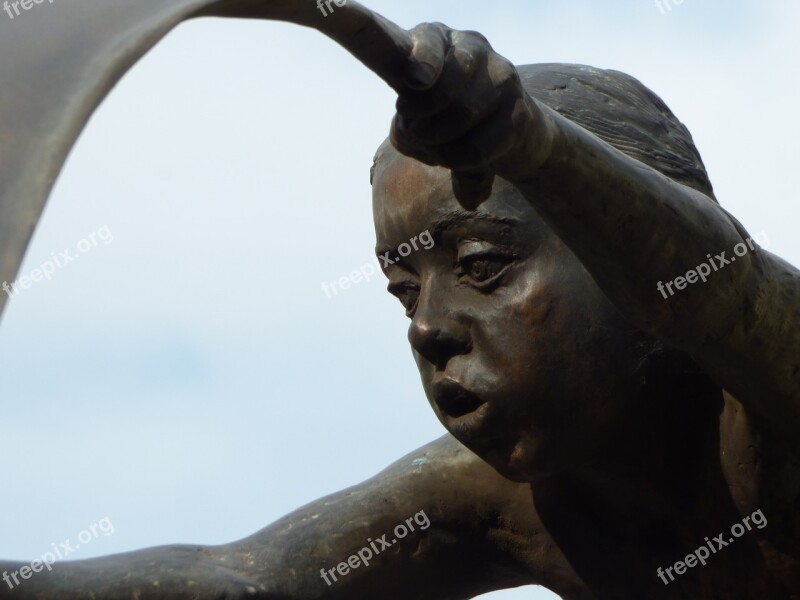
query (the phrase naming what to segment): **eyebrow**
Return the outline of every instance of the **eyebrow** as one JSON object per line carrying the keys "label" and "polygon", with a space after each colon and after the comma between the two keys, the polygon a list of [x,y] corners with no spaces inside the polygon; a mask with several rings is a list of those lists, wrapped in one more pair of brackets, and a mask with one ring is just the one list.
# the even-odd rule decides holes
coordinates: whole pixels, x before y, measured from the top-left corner
{"label": "eyebrow", "polygon": [[431,231],[431,235],[436,235],[453,228],[467,221],[477,221],[486,222],[501,226],[510,226],[519,224],[518,220],[508,217],[500,217],[486,213],[478,212],[472,212],[458,209],[449,212],[444,215],[436,222]]}
{"label": "eyebrow", "polygon": [[[444,232],[454,228],[468,221],[476,221],[494,224],[500,226],[513,226],[521,223],[517,219],[508,217],[500,217],[486,213],[468,211],[461,209],[457,209],[448,212],[441,216],[429,230],[431,236],[435,239]],[[384,247],[376,250],[376,256],[380,257],[388,252],[392,252],[397,249],[393,247]]]}

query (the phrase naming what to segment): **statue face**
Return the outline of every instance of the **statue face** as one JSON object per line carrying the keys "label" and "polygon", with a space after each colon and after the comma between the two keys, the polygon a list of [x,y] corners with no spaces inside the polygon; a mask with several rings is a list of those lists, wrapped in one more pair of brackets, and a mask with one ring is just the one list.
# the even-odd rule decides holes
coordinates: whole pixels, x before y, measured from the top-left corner
{"label": "statue face", "polygon": [[[639,388],[637,371],[636,330],[614,309],[573,254],[565,247],[513,186],[496,178],[493,195],[475,211],[465,211],[453,197],[449,171],[420,164],[384,145],[375,173],[373,205],[378,255],[386,255],[394,264],[382,262],[391,293],[399,298],[411,320],[408,335],[427,396],[437,416],[450,433],[509,478],[530,481],[570,469],[587,467],[610,447],[626,427],[637,427],[632,416]],[[435,244],[428,249],[415,240],[429,232]]]}

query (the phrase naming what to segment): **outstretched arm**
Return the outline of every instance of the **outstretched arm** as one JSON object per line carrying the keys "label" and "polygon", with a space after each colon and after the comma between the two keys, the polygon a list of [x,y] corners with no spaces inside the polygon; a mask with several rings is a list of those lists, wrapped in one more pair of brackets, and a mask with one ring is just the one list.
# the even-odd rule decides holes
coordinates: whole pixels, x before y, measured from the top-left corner
{"label": "outstretched arm", "polygon": [[[105,600],[207,600],[246,598],[285,600],[380,598],[388,600],[456,600],[507,587],[537,583],[576,593],[579,587],[559,552],[550,543],[533,509],[530,486],[508,481],[448,435],[406,456],[370,480],[307,505],[252,536],[224,546],[169,546],[85,561],[56,563],[50,571],[37,573],[13,590],[0,586],[1,600],[81,600],[92,597]],[[19,564],[0,563],[0,571],[19,571]]]}
{"label": "outstretched arm", "polygon": [[[398,150],[421,161],[475,174],[473,190],[456,179],[455,192],[463,204],[474,207],[484,199],[493,173],[512,182],[581,261],[610,300],[639,327],[687,353],[791,449],[800,455],[800,280],[800,271],[754,245],[741,225],[703,193],[683,185],[618,150],[531,97],[523,90],[517,71],[476,32],[455,32],[438,23],[413,29],[414,48],[411,63],[427,65],[427,78],[414,93],[401,94],[391,136]],[[697,265],[709,262],[709,254],[715,262],[705,283],[687,286],[687,279],[698,281]],[[674,295],[665,297],[657,285],[683,277]]]}
{"label": "outstretched arm", "polygon": [[[281,581],[274,589],[283,598],[380,598],[390,600],[463,600],[495,589],[542,582],[519,550],[539,544],[539,552],[544,555],[544,532],[533,509],[530,486],[507,481],[449,434],[401,459],[370,480],[307,505],[260,532],[225,549],[239,563],[271,563],[265,580]],[[542,560],[538,567],[550,577]],[[344,576],[337,569],[346,565]]]}
{"label": "outstretched arm", "polygon": [[[540,168],[514,182],[584,265],[609,299],[638,326],[675,347],[689,353],[715,380],[735,396],[764,426],[800,456],[800,287],[800,271],[760,247],[738,221],[702,193],[675,182],[651,168],[617,150],[561,116],[552,115],[553,141],[549,156]],[[662,292],[668,282],[672,289]]]}

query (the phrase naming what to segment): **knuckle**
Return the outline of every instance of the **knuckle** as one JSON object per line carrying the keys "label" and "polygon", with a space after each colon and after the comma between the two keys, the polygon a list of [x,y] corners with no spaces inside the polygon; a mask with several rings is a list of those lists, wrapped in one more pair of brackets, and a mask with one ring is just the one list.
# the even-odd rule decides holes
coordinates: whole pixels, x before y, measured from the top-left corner
{"label": "knuckle", "polygon": [[434,22],[429,24],[434,28],[440,33],[449,38],[452,34],[455,31],[449,27],[445,24],[440,22]]}
{"label": "knuckle", "polygon": [[520,80],[519,74],[516,68],[510,60],[500,55],[496,54],[493,58],[498,72],[504,76],[505,78],[514,82],[519,82]]}
{"label": "knuckle", "polygon": [[490,43],[486,37],[479,32],[471,30],[458,31],[454,36],[455,38],[456,34],[459,40],[465,43],[469,43],[475,46],[487,48],[487,50],[492,48]]}
{"label": "knuckle", "polygon": [[519,93],[522,89],[521,79],[517,70],[513,64],[507,59],[496,54],[491,61],[490,69],[492,74],[492,78],[503,91],[507,93]]}
{"label": "knuckle", "polygon": [[423,22],[418,24],[409,30],[412,35],[421,35],[430,28],[432,24],[427,22]]}
{"label": "knuckle", "polygon": [[475,32],[454,32],[452,36],[452,45],[454,54],[458,53],[472,57],[474,61],[484,60],[492,51],[491,47],[483,36],[477,37],[471,35]]}
{"label": "knuckle", "polygon": [[444,24],[437,22],[424,22],[418,24],[409,31],[413,38],[416,40],[426,39],[442,37],[449,38],[450,34],[452,30]]}
{"label": "knuckle", "polygon": [[456,64],[465,72],[469,72],[481,59],[481,54],[475,51],[475,49],[468,46],[458,45],[453,48],[453,58]]}

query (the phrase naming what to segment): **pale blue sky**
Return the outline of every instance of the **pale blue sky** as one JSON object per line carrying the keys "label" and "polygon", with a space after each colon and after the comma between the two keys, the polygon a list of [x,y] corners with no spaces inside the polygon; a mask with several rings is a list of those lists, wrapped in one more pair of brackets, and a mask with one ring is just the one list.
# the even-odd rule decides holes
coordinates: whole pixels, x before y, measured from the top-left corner
{"label": "pale blue sky", "polygon": [[[368,173],[374,151],[387,132],[395,101],[389,89],[337,46],[313,31],[278,23],[203,20],[181,26],[133,69],[98,111],[69,159],[21,269],[24,274],[105,224],[116,238],[9,301],[0,329],[0,376],[3,382],[1,451],[7,465],[0,502],[0,558],[32,558],[106,516],[117,531],[84,547],[76,559],[174,542],[216,544],[244,537],[307,502],[367,478],[391,462],[444,433],[424,398],[406,340],[407,320],[379,277],[329,300],[319,287],[368,262],[374,245]],[[796,62],[799,7],[788,0],[744,1],[687,0],[663,16],[650,0],[529,2],[503,1],[375,0],[366,4],[405,26],[436,19],[458,28],[481,30],[513,62],[579,62],[627,71],[657,91],[692,130],[722,203],[752,231],[766,231],[773,251],[800,265],[796,172],[798,124],[790,115],[800,101]],[[553,598],[552,594],[525,589],[491,594],[492,599]],[[68,10],[67,2],[47,9]]]}

